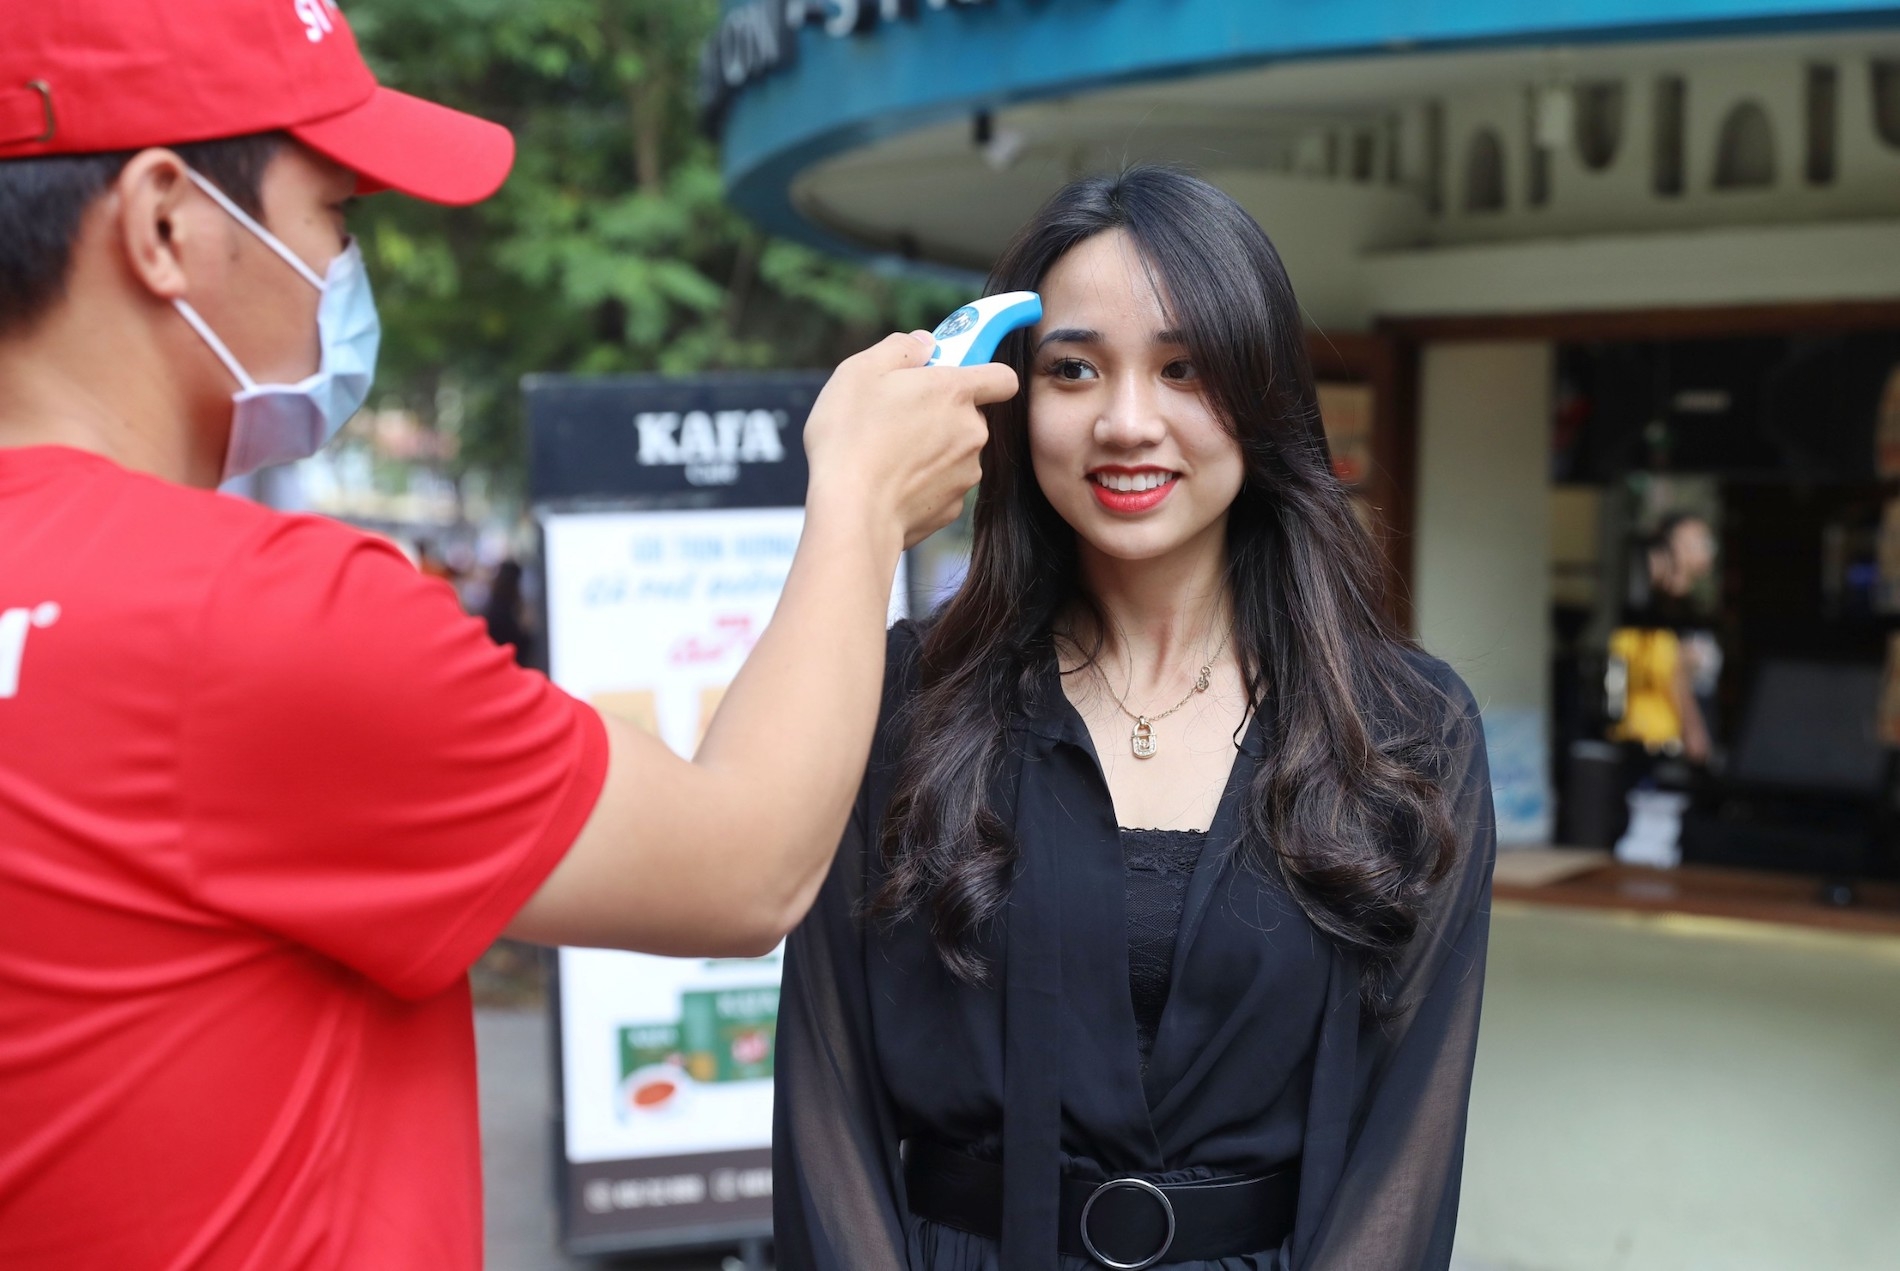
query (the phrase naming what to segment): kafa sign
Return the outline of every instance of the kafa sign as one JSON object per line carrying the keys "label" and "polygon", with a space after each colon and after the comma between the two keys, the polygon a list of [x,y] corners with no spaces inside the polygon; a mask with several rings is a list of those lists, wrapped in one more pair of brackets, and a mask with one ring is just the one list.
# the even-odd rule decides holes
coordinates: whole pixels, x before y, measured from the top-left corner
{"label": "kafa sign", "polygon": [[651,507],[782,507],[802,504],[808,474],[802,440],[804,422],[827,377],[820,371],[683,377],[531,377],[523,383],[530,427],[532,479],[536,504],[552,507],[607,504]]}
{"label": "kafa sign", "polygon": [[780,463],[785,455],[782,436],[789,423],[788,411],[755,410],[641,412],[634,418],[639,437],[638,461],[641,465],[679,467],[690,484],[709,486],[736,485],[742,464]]}

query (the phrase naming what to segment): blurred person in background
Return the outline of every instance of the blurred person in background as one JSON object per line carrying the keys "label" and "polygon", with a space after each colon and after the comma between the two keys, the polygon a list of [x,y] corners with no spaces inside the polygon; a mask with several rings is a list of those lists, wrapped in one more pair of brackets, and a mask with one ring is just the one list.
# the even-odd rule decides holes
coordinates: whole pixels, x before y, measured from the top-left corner
{"label": "blurred person in background", "polygon": [[501,561],[494,571],[482,609],[482,614],[489,636],[497,645],[512,646],[516,661],[523,666],[536,665],[532,634],[522,592],[523,569],[519,562],[511,557]]}
{"label": "blurred person in background", "polygon": [[1633,553],[1622,624],[1611,634],[1609,671],[1610,739],[1640,749],[1642,757],[1682,758],[1697,766],[1707,765],[1712,755],[1714,693],[1721,666],[1721,651],[1695,597],[1712,573],[1716,555],[1715,537],[1706,519],[1691,513],[1673,512],[1664,516]]}
{"label": "blurred person in background", "polygon": [[929,338],[898,333],[840,366],[810,411],[807,521],[781,602],[691,762],[524,671],[393,546],[330,520],[286,515],[213,491],[224,479],[313,453],[369,393],[381,327],[346,212],[355,195],[385,188],[448,204],[484,199],[508,174],[514,143],[503,128],[377,86],[331,0],[62,0],[7,5],[0,40],[0,1127],[0,1266],[16,1271],[162,1267],[470,1271],[481,1265],[480,1169],[468,966],[498,937],[698,956],[754,956],[772,949],[812,901],[843,828],[875,725],[890,586],[903,549],[956,516],[987,432],[978,406],[1016,391],[1008,367],[924,368]]}
{"label": "blurred person in background", "polygon": [[418,570],[425,576],[441,580],[453,588],[457,587],[458,573],[431,539],[417,539],[415,550]]}
{"label": "blurred person in background", "polygon": [[1294,290],[1266,234],[1231,198],[1201,180],[1159,168],[1068,185],[1021,232],[990,276],[991,291],[1041,290],[1043,322],[1003,345],[1029,392],[993,411],[967,579],[941,611],[891,632],[882,720],[858,803],[819,901],[788,945],[778,1036],[774,1190],[778,1265],[788,1271],[1036,1271],[1158,1264],[1226,1271],[1443,1271],[1451,1255],[1485,954],[1495,832],[1477,707],[1459,677],[1399,633],[1389,619],[1376,552],[1330,464]]}
{"label": "blurred person in background", "polygon": [[1706,519],[1680,510],[1665,515],[1632,554],[1622,624],[1610,634],[1605,687],[1610,740],[1622,747],[1618,781],[1623,806],[1610,812],[1622,824],[1614,851],[1624,863],[1670,868],[1680,863],[1681,826],[1694,790],[1715,757],[1712,722],[1722,654],[1696,596],[1713,571],[1716,539]]}

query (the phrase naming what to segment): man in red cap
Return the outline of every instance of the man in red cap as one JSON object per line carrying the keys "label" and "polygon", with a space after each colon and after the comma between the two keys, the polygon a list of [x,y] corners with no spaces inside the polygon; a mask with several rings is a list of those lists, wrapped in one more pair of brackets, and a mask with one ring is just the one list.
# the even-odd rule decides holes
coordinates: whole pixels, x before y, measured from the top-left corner
{"label": "man in red cap", "polygon": [[312,451],[364,399],[380,330],[343,209],[353,194],[383,187],[450,204],[484,198],[506,177],[513,144],[501,128],[378,87],[332,0],[7,0],[0,24],[0,1267],[21,1268],[473,1268],[481,1263],[479,1169],[467,966],[498,935],[692,955],[760,954],[773,946],[815,895],[862,772],[880,692],[885,604],[900,549],[949,520],[974,478],[986,432],[978,406],[1016,391],[1007,368],[921,369],[929,344],[898,334],[841,365],[811,413],[807,527],[782,602],[692,763],[525,673],[392,548],[331,522],[282,515],[211,491],[222,478]]}

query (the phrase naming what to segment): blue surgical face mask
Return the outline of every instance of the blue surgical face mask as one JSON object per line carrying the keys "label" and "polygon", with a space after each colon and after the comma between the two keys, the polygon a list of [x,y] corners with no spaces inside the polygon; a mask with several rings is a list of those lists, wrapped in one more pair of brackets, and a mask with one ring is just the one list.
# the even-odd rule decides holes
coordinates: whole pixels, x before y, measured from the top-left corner
{"label": "blue surgical face mask", "polygon": [[187,169],[190,179],[234,218],[251,231],[321,293],[318,314],[321,360],[317,372],[295,384],[258,384],[191,305],[181,298],[173,302],[179,313],[205,341],[242,387],[234,396],[234,413],[222,480],[227,481],[265,466],[306,458],[322,447],[363,404],[371,387],[380,340],[380,322],[360,249],[354,238],[330,263],[322,277],[212,183]]}

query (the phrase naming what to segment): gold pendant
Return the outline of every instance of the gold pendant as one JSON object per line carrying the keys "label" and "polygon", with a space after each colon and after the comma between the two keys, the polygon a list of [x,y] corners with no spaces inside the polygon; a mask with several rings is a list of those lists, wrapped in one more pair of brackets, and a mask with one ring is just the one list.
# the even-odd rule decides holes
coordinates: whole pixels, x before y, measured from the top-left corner
{"label": "gold pendant", "polygon": [[1137,722],[1131,733],[1131,745],[1134,756],[1139,759],[1152,758],[1158,751],[1152,728],[1145,717],[1137,717]]}

